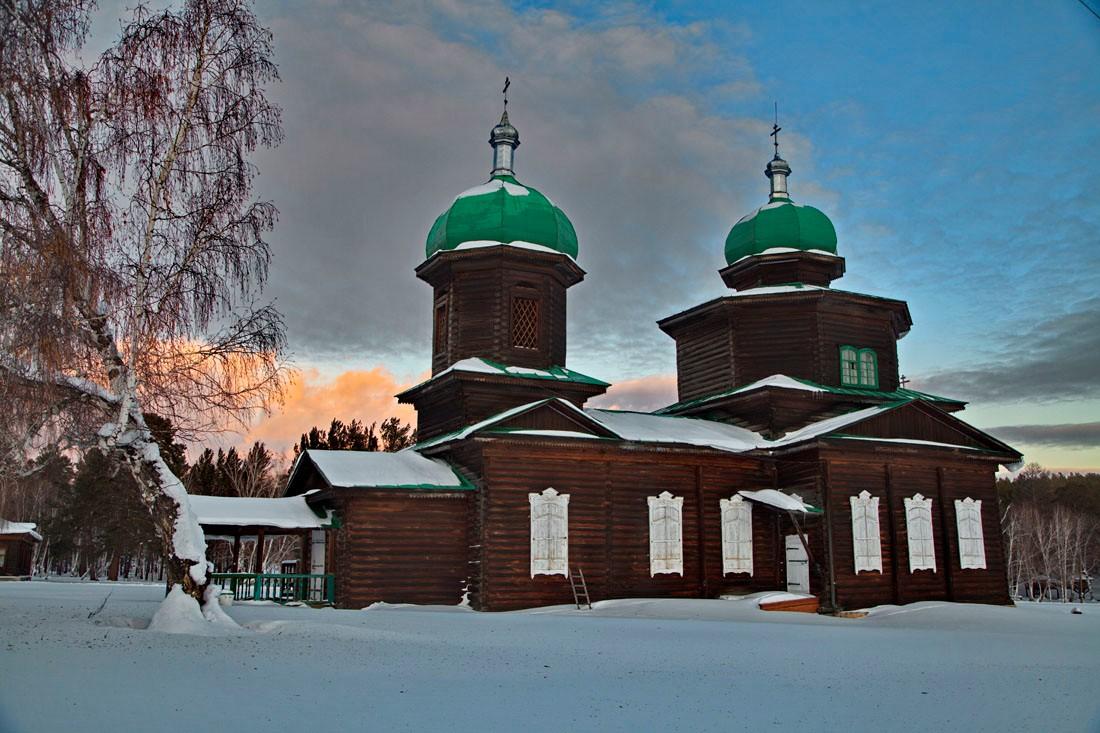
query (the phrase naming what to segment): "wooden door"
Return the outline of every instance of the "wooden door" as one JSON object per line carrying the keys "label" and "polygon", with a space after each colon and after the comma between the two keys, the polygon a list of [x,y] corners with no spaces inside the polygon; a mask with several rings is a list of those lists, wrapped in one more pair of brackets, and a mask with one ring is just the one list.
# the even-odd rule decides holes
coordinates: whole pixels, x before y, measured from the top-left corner
{"label": "wooden door", "polygon": [[787,535],[785,539],[786,559],[787,592],[793,593],[810,594],[810,589],[808,555],[800,537],[796,535]]}

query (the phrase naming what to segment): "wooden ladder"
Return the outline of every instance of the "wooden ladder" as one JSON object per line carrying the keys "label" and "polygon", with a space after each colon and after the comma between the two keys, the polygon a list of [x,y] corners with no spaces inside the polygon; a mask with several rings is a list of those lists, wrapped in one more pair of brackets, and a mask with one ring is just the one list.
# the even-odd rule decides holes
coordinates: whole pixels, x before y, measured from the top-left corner
{"label": "wooden ladder", "polygon": [[580,566],[570,571],[570,582],[573,595],[574,601],[578,610],[582,609],[582,604],[591,610],[592,607],[583,571]]}

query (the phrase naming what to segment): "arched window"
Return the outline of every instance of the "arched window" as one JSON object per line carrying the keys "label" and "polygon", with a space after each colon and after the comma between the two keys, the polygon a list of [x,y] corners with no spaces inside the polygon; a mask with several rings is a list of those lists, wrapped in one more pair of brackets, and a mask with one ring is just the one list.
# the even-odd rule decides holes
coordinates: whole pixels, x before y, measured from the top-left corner
{"label": "arched window", "polygon": [[683,497],[675,497],[666,491],[655,497],[648,497],[650,538],[651,577],[660,574],[683,574],[682,527],[682,517]]}
{"label": "arched window", "polygon": [[720,499],[723,558],[723,573],[746,573],[753,574],[752,534],[752,504],[736,494],[731,499]]}
{"label": "arched window", "polygon": [[858,495],[850,497],[852,516],[854,557],[855,572],[868,571],[882,572],[881,545],[878,510],[880,498],[871,496],[869,492],[865,490]]}
{"label": "arched window", "polygon": [[983,569],[987,568],[984,544],[984,535],[981,517],[981,501],[968,498],[954,501],[957,525],[960,565],[961,569]]}
{"label": "arched window", "polygon": [[877,389],[879,385],[877,355],[873,348],[859,348],[849,345],[841,345],[840,350],[841,384],[846,386],[872,388]]}
{"label": "arched window", "polygon": [[917,570],[929,570],[936,571],[936,566],[932,518],[932,498],[924,498],[919,492],[911,498],[905,498],[904,503],[906,514],[906,528],[908,540],[909,568],[911,573]]}
{"label": "arched window", "polygon": [[841,375],[841,384],[849,386],[859,386],[859,381],[858,351],[855,347],[849,346],[840,346],[840,353]]}
{"label": "arched window", "polygon": [[879,384],[877,362],[877,357],[873,349],[859,349],[859,380],[860,386],[866,387],[877,388]]}
{"label": "arched window", "polygon": [[542,493],[529,493],[531,537],[531,577],[542,574],[549,575],[568,575],[568,514],[569,494],[560,494],[552,488],[547,488]]}

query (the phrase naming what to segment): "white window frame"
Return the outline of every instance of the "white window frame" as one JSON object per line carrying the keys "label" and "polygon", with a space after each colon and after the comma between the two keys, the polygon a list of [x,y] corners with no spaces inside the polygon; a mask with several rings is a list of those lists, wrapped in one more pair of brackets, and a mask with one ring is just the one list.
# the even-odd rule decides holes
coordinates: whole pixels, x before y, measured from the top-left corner
{"label": "white window frame", "polygon": [[851,496],[850,501],[852,516],[853,552],[855,571],[857,575],[862,571],[877,571],[882,574],[882,561],[879,513],[879,498],[864,490],[857,496]]}
{"label": "white window frame", "polygon": [[920,570],[929,570],[936,572],[936,566],[932,509],[933,499],[924,497],[919,492],[912,497],[904,499],[910,573]]}
{"label": "white window frame", "polygon": [[651,577],[661,574],[676,574],[683,575],[683,497],[677,497],[664,490],[660,495],[648,497],[649,519]]}
{"label": "white window frame", "polygon": [[981,511],[982,501],[968,497],[963,500],[956,499],[954,503],[955,507],[960,565],[961,569],[987,569]]}
{"label": "white window frame", "polygon": [[752,504],[739,495],[720,500],[720,510],[722,541],[723,574],[742,573],[753,574],[752,511]]}
{"label": "white window frame", "polygon": [[561,494],[551,487],[540,493],[529,493],[531,546],[530,569],[531,577],[538,575],[559,575],[568,576],[568,507],[570,498],[570,494]]}

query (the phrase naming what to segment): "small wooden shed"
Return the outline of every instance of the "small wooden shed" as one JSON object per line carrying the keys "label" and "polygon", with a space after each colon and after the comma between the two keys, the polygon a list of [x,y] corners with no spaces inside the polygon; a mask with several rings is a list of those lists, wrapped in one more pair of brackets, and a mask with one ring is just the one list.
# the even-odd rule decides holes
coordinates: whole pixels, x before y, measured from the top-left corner
{"label": "small wooden shed", "polygon": [[36,524],[15,522],[0,518],[0,580],[29,580],[31,576],[36,546],[43,538],[36,530]]}

